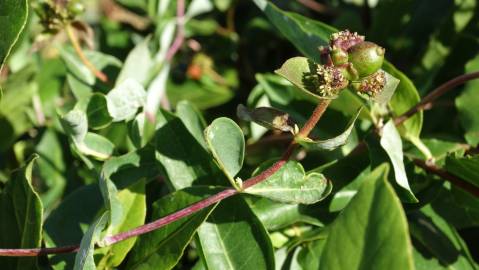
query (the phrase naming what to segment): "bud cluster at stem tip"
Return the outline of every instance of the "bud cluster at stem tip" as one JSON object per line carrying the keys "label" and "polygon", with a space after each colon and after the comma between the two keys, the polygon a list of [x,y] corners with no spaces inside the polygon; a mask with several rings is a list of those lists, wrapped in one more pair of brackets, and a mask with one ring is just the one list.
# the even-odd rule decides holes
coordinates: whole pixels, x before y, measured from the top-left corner
{"label": "bud cluster at stem tip", "polygon": [[346,30],[331,34],[329,46],[320,48],[321,58],[322,63],[317,66],[318,85],[317,90],[318,94],[325,97],[337,95],[339,91],[345,88],[350,84],[358,91],[367,95],[372,96],[380,93],[386,82],[385,75],[381,69],[384,59],[385,49],[372,42],[365,41],[365,37]]}

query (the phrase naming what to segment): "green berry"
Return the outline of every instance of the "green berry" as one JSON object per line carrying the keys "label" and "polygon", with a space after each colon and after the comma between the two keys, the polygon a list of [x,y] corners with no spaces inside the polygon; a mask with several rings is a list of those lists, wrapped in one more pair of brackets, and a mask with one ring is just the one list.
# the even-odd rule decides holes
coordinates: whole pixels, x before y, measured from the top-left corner
{"label": "green berry", "polygon": [[342,49],[333,47],[333,48],[331,51],[330,55],[334,65],[337,66],[342,65],[348,62],[348,53]]}
{"label": "green berry", "polygon": [[352,47],[348,50],[349,56],[349,61],[357,72],[360,78],[363,78],[370,75],[374,73],[380,69],[383,63],[385,50],[381,47],[371,42],[366,41],[358,44]]}

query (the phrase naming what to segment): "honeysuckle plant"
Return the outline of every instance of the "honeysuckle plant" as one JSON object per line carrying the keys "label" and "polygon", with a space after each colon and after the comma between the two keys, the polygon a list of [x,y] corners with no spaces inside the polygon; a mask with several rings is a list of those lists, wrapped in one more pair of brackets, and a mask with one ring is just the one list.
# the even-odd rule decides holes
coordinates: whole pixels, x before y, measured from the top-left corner
{"label": "honeysuckle plant", "polygon": [[[479,248],[472,238],[479,228],[479,180],[477,93],[478,57],[465,60],[463,46],[476,44],[462,39],[472,35],[478,13],[464,2],[444,9],[444,16],[449,16],[457,33],[447,42],[440,41],[442,31],[450,31],[449,22],[430,35],[427,43],[416,35],[411,51],[407,51],[409,30],[438,24],[421,22],[426,18],[437,18],[439,14],[409,18],[416,8],[400,0],[359,7],[341,2],[336,7],[303,1],[304,10],[291,1],[283,6],[311,16],[310,10],[321,13],[321,19],[362,31],[341,30],[299,14],[285,11],[265,0],[243,1],[178,0],[146,1],[0,0],[0,31],[0,214],[0,269],[392,269],[476,269]],[[444,94],[465,84],[455,98],[454,109],[438,118],[422,111],[438,105]],[[371,28],[345,19],[353,12],[363,11],[373,9]],[[391,64],[397,61],[411,78]],[[443,74],[463,74],[446,81]],[[453,44],[446,52],[438,44]],[[421,59],[406,61],[408,53]],[[289,58],[292,43],[297,56]]]}

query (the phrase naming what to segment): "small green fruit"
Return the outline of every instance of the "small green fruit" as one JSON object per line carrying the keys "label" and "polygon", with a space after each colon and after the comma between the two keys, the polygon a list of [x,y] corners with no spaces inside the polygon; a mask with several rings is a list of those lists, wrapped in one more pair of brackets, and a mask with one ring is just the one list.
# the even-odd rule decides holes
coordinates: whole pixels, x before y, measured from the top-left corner
{"label": "small green fruit", "polygon": [[376,44],[371,42],[366,41],[358,44],[350,48],[348,52],[349,54],[349,61],[353,66],[356,70],[360,78],[363,78],[370,75],[374,73],[380,69],[383,63],[385,50],[381,47]]}
{"label": "small green fruit", "polygon": [[348,62],[348,53],[345,51],[339,48],[333,48],[331,51],[330,55],[334,65],[337,66],[342,65]]}

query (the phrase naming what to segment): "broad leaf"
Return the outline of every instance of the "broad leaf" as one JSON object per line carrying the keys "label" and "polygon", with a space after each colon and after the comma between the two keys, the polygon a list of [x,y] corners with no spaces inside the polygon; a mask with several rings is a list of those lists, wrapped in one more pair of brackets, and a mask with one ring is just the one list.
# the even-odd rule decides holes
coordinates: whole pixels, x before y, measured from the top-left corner
{"label": "broad leaf", "polygon": [[[128,264],[128,269],[171,269],[177,264],[183,253],[199,226],[204,222],[215,206],[211,206],[202,210],[187,217],[178,220],[150,233],[140,236],[137,243],[132,251]],[[198,186],[180,190],[170,194],[153,203],[152,220],[163,217],[175,212],[216,193],[222,190],[221,189],[202,186]]]}
{"label": "broad leaf", "polygon": [[469,157],[459,158],[451,156],[447,157],[445,166],[446,170],[478,187],[479,187],[479,155]]}
{"label": "broad leaf", "polygon": [[320,55],[318,49],[319,46],[327,46],[330,35],[336,31],[334,28],[318,21],[315,21],[297,14],[283,11],[272,4],[265,0],[254,0],[255,4],[261,9],[275,27],[306,56],[318,63],[320,62]]}
{"label": "broad leaf", "polygon": [[409,236],[406,217],[400,202],[386,179],[388,171],[388,167],[384,165],[377,168],[364,183],[357,194],[334,222],[330,225],[327,239],[320,260],[320,269],[386,269],[397,270],[413,269],[412,249]]}
{"label": "broad leaf", "polygon": [[150,70],[153,65],[153,60],[149,50],[148,45],[150,38],[146,38],[139,43],[130,51],[116,80],[115,86],[118,86],[123,82],[128,79],[132,79],[136,81],[142,85],[145,85],[147,82]]}
{"label": "broad leaf", "polygon": [[295,57],[287,60],[275,73],[282,76],[289,81],[299,89],[301,94],[306,98],[317,101],[326,98],[335,98],[333,97],[323,97],[316,94],[319,93],[315,82],[315,78],[317,75],[317,64],[307,58],[303,57]]}
{"label": "broad leaf", "polygon": [[[16,171],[0,193],[0,232],[0,248],[34,248],[41,247],[41,238],[43,214],[42,203],[39,196],[32,186],[32,173],[34,162],[38,156],[33,156],[27,164]],[[0,256],[0,265],[6,269],[36,269],[36,257],[13,258],[3,257]]]}
{"label": "broad leaf", "polygon": [[387,104],[391,99],[400,83],[400,80],[387,72],[385,72],[385,77],[386,83],[380,93],[374,97],[373,98],[374,101],[381,104]]}
{"label": "broad leaf", "polygon": [[309,150],[326,150],[330,151],[335,149],[346,144],[351,133],[354,127],[354,124],[360,114],[363,107],[360,107],[357,111],[355,115],[347,126],[345,130],[339,135],[333,138],[324,140],[313,140],[309,138],[303,138],[299,137],[295,138],[298,143],[304,147]]}
{"label": "broad leaf", "polygon": [[206,123],[200,112],[194,105],[187,101],[182,101],[177,104],[176,111],[177,116],[179,117],[186,127],[191,135],[196,139],[198,143],[202,145],[205,150],[207,147],[203,132],[206,127]]}
{"label": "broad leaf", "polygon": [[417,199],[412,192],[410,188],[404,165],[404,159],[402,147],[402,141],[400,136],[395,126],[393,121],[391,120],[383,127],[381,136],[380,143],[382,147],[386,152],[393,166],[395,178],[396,183],[404,190],[408,197],[410,202],[417,202]]}
{"label": "broad leaf", "polygon": [[108,110],[111,116],[116,123],[116,121],[131,120],[135,116],[139,108],[145,105],[146,97],[146,93],[142,85],[136,81],[132,79],[126,79],[113,89],[107,94],[107,104]]}
{"label": "broad leaf", "polygon": [[209,148],[219,165],[228,177],[234,186],[234,178],[242,168],[245,150],[245,145],[244,136],[239,126],[232,120],[228,118],[223,117],[214,120],[205,130],[205,137]]}
{"label": "broad leaf", "polygon": [[[466,132],[464,136],[466,140],[469,144],[475,145],[479,144],[479,118],[477,112],[474,110],[479,102],[479,80],[473,80],[468,82],[465,86],[465,88],[460,95],[456,98],[455,102],[457,109],[459,113],[459,119],[462,126]],[[479,55],[477,57],[469,61],[466,66],[466,72],[471,72],[479,70]]]}
{"label": "broad leaf", "polygon": [[198,228],[198,239],[197,243],[206,269],[261,269],[270,270],[274,269],[274,260],[273,251],[269,237],[266,230],[258,219],[249,208],[245,201],[240,196],[236,196],[224,200],[219,204],[204,224]]}
{"label": "broad leaf", "polygon": [[20,36],[27,22],[28,10],[28,0],[3,0],[2,3],[2,7],[0,11],[0,23],[3,27],[2,32],[2,37],[0,41],[0,71],[1,71],[6,60]]}
{"label": "broad leaf", "polygon": [[289,161],[284,165],[275,173],[263,181],[244,190],[246,193],[265,197],[279,202],[301,204],[313,204],[323,199],[331,192],[332,184],[321,174],[314,172],[306,175],[301,164],[295,161]]}
{"label": "broad leaf", "polygon": [[211,156],[187,129],[181,119],[170,113],[165,111],[160,111],[158,115],[158,125],[156,133],[156,158],[162,165],[165,171],[168,182],[174,189],[181,189],[195,184],[218,185],[225,185],[227,182],[224,175],[214,162]]}
{"label": "broad leaf", "polygon": [[92,224],[90,226],[81,241],[80,246],[75,258],[75,261],[73,270],[96,270],[95,262],[93,257],[95,244],[100,240],[100,235],[108,220],[108,216],[106,211]]}

